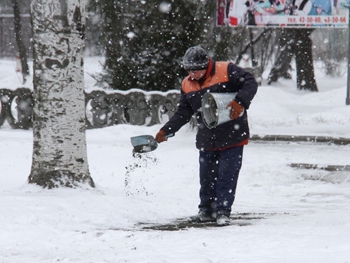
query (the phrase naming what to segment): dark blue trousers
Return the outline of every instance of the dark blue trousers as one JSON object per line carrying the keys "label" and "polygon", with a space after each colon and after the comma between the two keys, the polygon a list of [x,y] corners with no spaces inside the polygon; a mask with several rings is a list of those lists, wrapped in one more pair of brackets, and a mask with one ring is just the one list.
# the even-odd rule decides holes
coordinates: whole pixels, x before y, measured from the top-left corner
{"label": "dark blue trousers", "polygon": [[208,213],[224,214],[229,216],[231,211],[231,207],[233,204],[235,197],[236,188],[240,170],[242,165],[243,146],[239,146],[220,151],[200,151],[199,155],[200,171],[200,202],[199,209]]}

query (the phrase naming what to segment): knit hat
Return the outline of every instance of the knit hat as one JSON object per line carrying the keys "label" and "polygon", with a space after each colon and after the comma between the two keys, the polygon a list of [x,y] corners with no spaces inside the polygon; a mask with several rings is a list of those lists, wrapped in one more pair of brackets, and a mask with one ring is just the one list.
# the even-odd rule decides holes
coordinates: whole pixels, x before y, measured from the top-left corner
{"label": "knit hat", "polygon": [[209,63],[209,58],[206,52],[202,47],[198,46],[193,46],[195,47],[190,47],[186,52],[183,58],[183,66],[186,71],[192,71],[205,69],[208,67]]}

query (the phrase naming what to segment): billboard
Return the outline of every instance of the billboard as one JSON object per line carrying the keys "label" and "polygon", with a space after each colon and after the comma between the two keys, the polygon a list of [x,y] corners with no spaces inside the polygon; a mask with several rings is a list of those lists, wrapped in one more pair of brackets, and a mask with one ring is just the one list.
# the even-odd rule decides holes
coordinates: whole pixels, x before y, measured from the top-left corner
{"label": "billboard", "polygon": [[228,25],[234,27],[240,26],[257,27],[266,27],[270,26],[277,27],[306,27],[311,28],[328,27],[347,28],[349,21],[348,12],[349,0],[217,0],[217,26],[224,26]]}

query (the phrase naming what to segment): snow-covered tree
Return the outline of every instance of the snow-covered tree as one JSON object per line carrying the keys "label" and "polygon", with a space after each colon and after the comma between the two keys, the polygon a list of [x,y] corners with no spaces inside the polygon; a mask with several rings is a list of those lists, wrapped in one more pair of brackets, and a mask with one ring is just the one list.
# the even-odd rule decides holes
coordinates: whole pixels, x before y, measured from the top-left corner
{"label": "snow-covered tree", "polygon": [[166,91],[171,89],[180,88],[182,78],[186,75],[180,69],[182,57],[189,46],[200,44],[205,47],[209,38],[209,28],[214,22],[215,1],[179,0],[171,0],[163,1],[155,0],[141,1],[119,0],[110,1],[90,1],[90,9],[96,13],[100,13],[104,21],[103,38],[105,49],[105,56],[104,73],[95,76],[99,86],[121,90],[127,90],[133,88],[139,88],[145,90],[155,90]]}
{"label": "snow-covered tree", "polygon": [[85,128],[85,115],[83,71],[83,59],[85,16],[85,0],[32,0],[31,7],[33,31],[34,66],[34,116],[33,133],[34,137],[32,166],[28,181],[46,188],[64,187],[73,187],[87,185],[94,187],[94,183],[89,172],[87,156]]}

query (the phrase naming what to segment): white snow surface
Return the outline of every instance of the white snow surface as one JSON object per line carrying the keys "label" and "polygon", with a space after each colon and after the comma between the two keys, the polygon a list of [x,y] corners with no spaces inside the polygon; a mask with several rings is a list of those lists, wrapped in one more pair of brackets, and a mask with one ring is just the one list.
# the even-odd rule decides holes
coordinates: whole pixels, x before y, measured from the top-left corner
{"label": "white snow surface", "polygon": [[[50,190],[27,184],[27,179],[31,168],[32,146],[32,131],[14,130],[5,125],[0,130],[0,227],[0,263],[97,262],[202,263],[263,262],[269,263],[350,262],[350,172],[298,169],[290,167],[290,163],[306,163],[322,165],[349,165],[350,145],[339,146],[325,143],[273,142],[261,142],[251,141],[244,149],[243,165],[238,184],[235,202],[232,209],[233,217],[247,213],[255,219],[233,220],[231,226],[224,227],[189,228],[178,231],[146,230],[141,228],[150,224],[166,224],[178,218],[196,215],[199,200],[198,153],[194,146],[195,132],[186,126],[166,142],[159,145],[158,149],[139,158],[133,157],[130,137],[145,134],[155,135],[162,125],[144,126],[120,125],[87,131],[88,159],[91,175],[96,185],[94,189],[83,188],[73,189],[62,188]],[[248,112],[252,135],[297,135],[350,137],[350,105],[345,105],[346,91],[346,77],[336,78],[325,77],[320,71],[315,71],[319,93],[296,90],[295,77],[291,80],[282,80],[269,86],[263,82]],[[31,79],[24,86],[20,82],[20,76],[16,74],[13,60],[0,60],[0,72],[1,88],[32,87]],[[86,58],[85,69],[85,86],[90,89],[95,81],[88,75],[101,70],[98,62],[101,58]]]}

